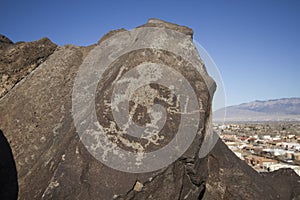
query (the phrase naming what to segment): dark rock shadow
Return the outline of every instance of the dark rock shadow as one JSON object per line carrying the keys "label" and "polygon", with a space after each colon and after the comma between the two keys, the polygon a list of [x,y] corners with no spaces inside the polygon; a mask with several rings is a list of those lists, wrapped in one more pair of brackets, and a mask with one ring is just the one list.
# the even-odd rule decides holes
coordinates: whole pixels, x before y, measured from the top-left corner
{"label": "dark rock shadow", "polygon": [[17,172],[16,167],[11,148],[10,147],[9,143],[1,130],[0,131],[0,199],[3,200],[16,200],[18,197],[18,187]]}

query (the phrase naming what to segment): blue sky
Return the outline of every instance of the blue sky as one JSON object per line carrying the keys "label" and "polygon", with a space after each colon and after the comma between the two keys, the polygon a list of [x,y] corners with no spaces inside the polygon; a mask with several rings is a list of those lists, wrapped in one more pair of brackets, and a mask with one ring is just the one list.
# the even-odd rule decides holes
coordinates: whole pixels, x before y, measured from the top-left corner
{"label": "blue sky", "polygon": [[191,27],[195,32],[194,37],[208,52],[218,67],[222,77],[226,91],[226,105],[232,105],[250,101],[288,97],[300,97],[300,1],[257,0],[249,1],[227,0],[229,1],[201,0],[190,1],[186,0],[178,1],[173,0],[167,1],[159,0],[144,1],[140,0],[136,1],[129,0],[86,1],[67,0],[37,1],[29,0],[25,1],[7,0],[2,0],[0,13],[1,21],[0,33],[6,35],[14,41],[32,41],[44,37],[48,37],[54,42],[60,45],[68,44],[89,45],[97,42],[105,32],[123,27],[129,29],[145,23],[148,19],[153,17]]}

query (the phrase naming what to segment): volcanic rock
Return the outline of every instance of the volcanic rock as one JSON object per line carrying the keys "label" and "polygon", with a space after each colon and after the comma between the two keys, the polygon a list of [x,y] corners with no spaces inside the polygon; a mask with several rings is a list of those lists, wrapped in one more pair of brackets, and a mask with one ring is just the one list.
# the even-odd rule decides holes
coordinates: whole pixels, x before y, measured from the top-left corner
{"label": "volcanic rock", "polygon": [[13,44],[7,37],[0,35],[1,40],[0,41],[0,98],[4,95],[20,81],[29,74],[40,64],[46,60],[48,56],[54,52],[57,46],[53,43],[47,38],[42,39],[34,42],[22,43]]}
{"label": "volcanic rock", "polygon": [[[215,83],[208,75],[195,47],[192,40],[193,31],[189,28],[151,18],[148,23],[129,31],[123,29],[106,34],[96,45],[81,47],[69,45],[58,47],[47,39],[26,43],[12,44],[0,50],[0,67],[2,79],[1,86],[3,90],[0,102],[0,114],[1,128],[10,142],[14,155],[18,172],[19,186],[19,199],[98,199],[102,200],[119,199],[230,199],[281,199],[287,194],[271,184],[268,179],[268,175],[260,175],[235,156],[220,140],[208,155],[198,156],[210,133],[212,95],[215,89]],[[178,143],[162,157],[153,158],[148,155],[174,143]],[[113,115],[127,109],[132,121],[128,122],[121,117]],[[189,83],[183,94],[178,96],[174,88],[184,85],[185,81]],[[290,191],[295,199],[299,198],[298,188],[294,187]],[[299,184],[299,177],[294,176],[293,181],[285,181],[284,184]],[[133,123],[138,131],[131,133],[126,131]],[[196,101],[195,107],[190,107],[192,100]],[[181,129],[190,131],[183,131],[183,135],[178,135]],[[181,142],[189,146],[180,147]],[[191,97],[186,96],[191,91]],[[181,119],[187,119],[182,124]],[[127,155],[134,155],[132,159]]]}
{"label": "volcanic rock", "polygon": [[10,39],[5,36],[1,34],[0,35],[0,43],[7,44],[13,44],[13,43]]}

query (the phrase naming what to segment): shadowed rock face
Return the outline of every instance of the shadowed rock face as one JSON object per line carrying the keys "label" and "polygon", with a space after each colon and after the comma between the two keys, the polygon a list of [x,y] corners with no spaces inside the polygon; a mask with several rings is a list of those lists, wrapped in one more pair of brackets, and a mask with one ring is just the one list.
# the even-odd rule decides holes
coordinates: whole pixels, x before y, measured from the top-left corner
{"label": "shadowed rock face", "polygon": [[18,195],[18,188],[17,175],[15,163],[10,146],[2,131],[0,129],[0,178],[1,176],[0,183],[0,199],[15,200],[17,199]]}
{"label": "shadowed rock face", "polygon": [[[204,136],[208,134],[208,126],[210,121],[212,96],[215,84],[207,74],[205,68],[192,42],[192,29],[158,20],[152,18],[148,23],[131,31],[121,30],[107,33],[96,45],[85,47],[68,46],[58,47],[46,39],[30,43],[10,44],[1,50],[0,55],[9,55],[10,50],[17,56],[9,62],[7,56],[0,56],[1,76],[8,74],[20,83],[4,91],[0,104],[0,115],[1,127],[10,139],[17,167],[20,187],[19,198],[24,199],[140,199],[262,199],[282,199],[286,194],[270,184],[266,175],[259,175],[239,159],[219,140],[212,152],[203,159],[198,156]],[[149,110],[155,103],[166,108],[166,120],[161,130],[155,137],[137,138],[123,132],[114,119],[111,98],[117,83],[137,66],[143,65],[151,67],[151,63],[167,66],[179,72],[190,84],[198,103],[199,110],[195,110],[199,117],[199,122],[196,127],[197,132],[190,146],[176,161],[165,167],[145,173],[131,173],[119,171],[105,165],[101,158],[122,157],[119,150],[114,147],[105,150],[106,154],[100,154],[98,161],[91,153],[93,149],[83,143],[85,135],[81,135],[82,141],[77,133],[72,112],[72,99],[78,71],[83,70],[89,71],[89,68],[82,68],[82,64],[91,61],[89,56],[98,54],[110,59],[110,63],[105,70],[100,81],[96,82],[95,109],[96,117],[109,140],[115,142],[120,148],[133,153],[138,152],[142,155],[157,150],[170,143],[177,133],[182,115],[189,114],[179,111],[183,106],[178,103],[180,98],[174,96],[169,88],[153,83],[138,88],[129,99],[129,113],[136,124],[143,126],[155,121]],[[79,119],[89,121],[92,110],[88,109],[78,115]],[[137,80],[145,70],[132,72],[131,83]],[[40,44],[40,48],[31,53],[22,52],[23,45],[30,49]],[[182,37],[178,43],[167,43],[170,38],[175,37],[178,32]],[[23,69],[30,63],[35,66],[25,73]],[[291,191],[296,199],[298,194],[296,188]],[[164,75],[164,80],[172,80],[170,75]],[[195,58],[195,62],[185,59],[189,56]],[[139,48],[144,44],[148,44],[151,48]],[[88,100],[89,96],[81,95],[81,99]],[[31,61],[22,64],[18,59]],[[297,182],[286,181],[282,184],[297,183]],[[180,81],[180,76],[175,75],[175,79]],[[10,72],[11,68],[21,69]],[[128,84],[123,84],[124,89],[128,88]],[[292,180],[299,180],[296,175]],[[121,56],[114,57],[122,51]],[[150,34],[157,36],[151,39]],[[166,51],[169,47],[174,51]],[[110,47],[109,51],[102,50]],[[104,68],[100,60],[99,65]]]}
{"label": "shadowed rock face", "polygon": [[0,41],[1,45],[9,44],[13,44],[13,43],[10,39],[5,36],[0,34]]}

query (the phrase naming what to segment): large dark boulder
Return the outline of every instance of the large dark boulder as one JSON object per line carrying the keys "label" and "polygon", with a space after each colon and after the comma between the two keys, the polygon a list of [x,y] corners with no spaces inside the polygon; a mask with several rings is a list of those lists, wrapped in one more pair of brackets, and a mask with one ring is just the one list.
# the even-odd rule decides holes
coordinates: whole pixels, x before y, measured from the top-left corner
{"label": "large dark boulder", "polygon": [[[9,56],[5,56],[0,62],[1,72],[13,74],[19,82],[5,92],[0,100],[0,117],[1,125],[11,143],[17,166],[20,189],[19,199],[98,199],[102,200],[119,199],[231,199],[282,199],[285,195],[268,181],[268,178],[257,173],[236,157],[221,141],[217,142],[215,148],[209,152],[215,141],[211,131],[211,106],[215,83],[208,75],[195,47],[192,39],[193,31],[189,28],[151,18],[148,23],[130,31],[123,29],[106,34],[96,45],[81,47],[69,45],[57,47],[46,39],[30,43],[19,43],[24,47],[15,48],[13,44],[2,51],[0,55],[19,55],[9,62]],[[150,154],[171,144],[172,148],[162,156]],[[126,116],[118,118],[119,113],[127,109],[132,121],[128,124]],[[20,74],[22,67],[30,63],[34,64],[34,69]],[[182,90],[183,94],[178,96],[173,88],[185,86],[185,80],[190,84]],[[32,53],[23,52],[23,48],[33,49],[32,45],[38,45],[37,51],[32,49]],[[137,125],[134,134],[127,130],[133,122]],[[294,199],[298,199],[295,187],[292,191]],[[193,99],[197,101],[194,107],[189,107]],[[212,145],[202,149],[210,141]],[[297,180],[288,183],[297,184]],[[24,65],[20,60],[26,60]],[[157,132],[157,126],[162,128]],[[147,130],[140,128],[147,126]],[[183,143],[188,145],[179,146]],[[188,97],[190,91],[192,96]]]}

